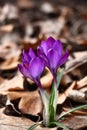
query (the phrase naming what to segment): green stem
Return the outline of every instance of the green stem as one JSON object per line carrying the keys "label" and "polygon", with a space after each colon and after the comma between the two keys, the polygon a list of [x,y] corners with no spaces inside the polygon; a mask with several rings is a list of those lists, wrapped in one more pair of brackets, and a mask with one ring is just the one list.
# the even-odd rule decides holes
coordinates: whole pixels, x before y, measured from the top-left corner
{"label": "green stem", "polygon": [[51,87],[54,87],[54,99],[53,103],[54,111],[54,119],[56,116],[56,112],[57,104],[58,96],[57,83],[57,78],[55,76],[53,80],[54,80],[53,86]]}
{"label": "green stem", "polygon": [[39,83],[39,90],[42,101],[44,107],[43,110],[43,123],[46,127],[48,125],[49,121],[49,96],[47,92],[43,89],[42,88],[40,81]]}
{"label": "green stem", "polygon": [[64,68],[62,68],[61,72],[58,72],[57,75],[57,90],[60,84],[60,82],[62,78],[64,70]]}

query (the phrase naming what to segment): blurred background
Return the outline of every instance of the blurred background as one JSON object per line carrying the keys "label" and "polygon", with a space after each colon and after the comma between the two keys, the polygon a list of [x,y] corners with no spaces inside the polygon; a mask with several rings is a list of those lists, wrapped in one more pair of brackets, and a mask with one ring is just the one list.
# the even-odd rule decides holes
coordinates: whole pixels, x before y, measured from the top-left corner
{"label": "blurred background", "polygon": [[68,48],[70,52],[70,59],[72,60],[76,58],[86,57],[87,55],[87,1],[85,0],[35,0],[0,0],[0,73],[2,74],[3,70],[17,69],[17,65],[20,60],[21,51],[24,49],[28,50],[31,47],[35,49],[39,45],[41,41],[49,36],[52,36],[57,39],[59,38],[62,42],[64,46],[64,48]]}
{"label": "blurred background", "polygon": [[75,1],[67,0],[4,0],[0,0],[0,43],[2,44],[8,41],[11,41],[15,43],[20,43],[21,45],[24,41],[26,43],[31,42],[29,43],[34,44],[38,39],[44,37],[41,35],[45,35],[47,38],[49,35],[53,35],[55,37],[60,38],[65,42],[69,41],[72,42],[81,44],[84,42],[86,42],[87,36],[87,1],[85,0],[73,0]]}

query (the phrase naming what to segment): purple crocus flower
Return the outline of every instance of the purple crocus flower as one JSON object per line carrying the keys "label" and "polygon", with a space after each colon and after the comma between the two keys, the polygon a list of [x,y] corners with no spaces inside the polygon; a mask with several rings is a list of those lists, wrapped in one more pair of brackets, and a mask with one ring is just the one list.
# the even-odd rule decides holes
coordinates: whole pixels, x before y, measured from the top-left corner
{"label": "purple crocus flower", "polygon": [[55,40],[54,38],[50,37],[45,41],[42,41],[40,46],[38,48],[38,55],[44,58],[45,61],[47,66],[50,70],[52,73],[55,79],[56,77],[57,71],[58,67],[59,67],[65,63],[68,58],[69,54],[68,50],[66,50],[66,51],[63,55],[63,51],[62,42],[61,44],[60,40]]}
{"label": "purple crocus flower", "polygon": [[35,82],[40,88],[41,90],[42,88],[40,82],[40,77],[43,71],[45,66],[45,62],[44,61],[41,57],[37,57],[32,49],[31,49],[27,52],[23,51],[22,56],[22,64],[19,64],[18,67],[20,71],[25,77],[29,78]]}

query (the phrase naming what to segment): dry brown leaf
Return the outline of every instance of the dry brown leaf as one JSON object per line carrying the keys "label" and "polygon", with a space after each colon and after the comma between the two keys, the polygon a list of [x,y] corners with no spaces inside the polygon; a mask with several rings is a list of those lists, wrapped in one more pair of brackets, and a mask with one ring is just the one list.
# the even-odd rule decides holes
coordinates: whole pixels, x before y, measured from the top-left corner
{"label": "dry brown leaf", "polygon": [[33,1],[24,0],[26,1],[22,0],[17,0],[17,4],[19,8],[28,8],[29,10],[29,7],[33,7],[34,5]]}
{"label": "dry brown leaf", "polygon": [[76,102],[87,103],[86,94],[78,90],[70,90],[68,93],[68,97],[74,101]]}
{"label": "dry brown leaf", "polygon": [[71,79],[69,75],[65,74],[65,76],[64,74],[61,80],[61,87],[62,85],[66,87],[67,85],[71,84],[73,80]]}
{"label": "dry brown leaf", "polygon": [[41,83],[44,89],[45,88],[49,88],[49,90],[52,84],[53,78],[52,73],[48,70],[50,69],[46,68],[46,74],[45,75],[41,77]]}
{"label": "dry brown leaf", "polygon": [[85,12],[81,14],[81,17],[85,19],[87,19],[87,12]]}
{"label": "dry brown leaf", "polygon": [[1,117],[0,122],[0,129],[3,130],[16,130],[14,129],[19,130],[27,130],[29,127],[30,126],[34,123],[32,121],[28,119],[23,117],[21,118],[19,117],[7,116],[4,114],[3,115],[3,110],[5,109],[0,109],[0,119]]}
{"label": "dry brown leaf", "polygon": [[58,104],[60,104],[64,103],[64,102],[66,99],[70,90],[71,90],[75,87],[76,83],[75,81],[70,85],[71,86],[67,88],[64,93],[59,94],[58,99]]}
{"label": "dry brown leaf", "polygon": [[86,91],[87,93],[87,86],[82,88],[78,91],[84,92],[82,93],[86,93],[86,95],[87,95]]}
{"label": "dry brown leaf", "polygon": [[41,30],[42,34],[51,34],[49,35],[57,34],[58,37],[61,33],[65,25],[66,21],[65,22],[66,17],[68,14],[70,10],[69,8],[62,8],[61,12],[61,16],[56,19],[57,20],[47,20],[37,23],[41,26]]}
{"label": "dry brown leaf", "polygon": [[0,83],[1,85],[4,81],[4,80],[1,76],[0,78]]}
{"label": "dry brown leaf", "polygon": [[7,32],[11,32],[13,30],[14,26],[11,24],[8,25],[0,26],[0,31]]}
{"label": "dry brown leaf", "polygon": [[70,90],[68,92],[67,90],[63,93],[65,94],[61,96],[63,96],[63,99],[68,96],[68,97],[77,102],[86,103],[87,103],[86,94],[85,93],[78,90],[76,89],[80,89],[86,86],[87,86],[87,77],[84,78],[79,81],[75,82],[74,89],[75,90],[67,88]]}
{"label": "dry brown leaf", "polygon": [[87,86],[87,76],[84,77],[84,78],[77,82],[77,86],[76,84],[75,89],[80,89],[86,86]]}
{"label": "dry brown leaf", "polygon": [[65,74],[66,74],[74,70],[78,67],[86,63],[87,63],[87,54],[79,58],[73,59],[75,60],[70,60],[70,61],[66,63],[66,67]]}
{"label": "dry brown leaf", "polygon": [[87,40],[83,40],[80,44],[87,44]]}
{"label": "dry brown leaf", "polygon": [[39,46],[42,40],[46,38],[45,37],[44,35],[39,35],[39,37],[37,38],[30,38],[26,41],[22,39],[20,40],[20,44],[22,44],[22,45],[25,50],[29,50],[29,48],[31,48],[36,49],[37,47],[38,46]]}
{"label": "dry brown leaf", "polygon": [[[3,109],[0,109],[0,129],[3,130],[28,130],[29,127],[34,124],[34,122],[26,118],[22,117],[7,116],[4,114],[3,113]],[[40,126],[39,125],[36,129],[35,127],[35,130],[44,130],[42,129],[47,130],[57,130],[56,126],[55,128],[44,128]]]}
{"label": "dry brown leaf", "polygon": [[[3,94],[6,94],[8,98],[10,101],[20,99],[18,98],[26,97],[24,96],[29,95],[29,92],[16,91],[10,91],[12,92],[8,91],[5,93],[3,91]],[[27,95],[27,93],[28,93],[28,94]]]}
{"label": "dry brown leaf", "polygon": [[10,91],[15,90],[23,90],[24,89],[23,86],[23,78],[21,74],[19,74],[10,80],[4,80],[4,81],[0,86],[0,91],[1,91],[4,90],[2,91],[12,90]]}
{"label": "dry brown leaf", "polygon": [[87,55],[87,51],[82,51],[78,52],[74,52],[73,54],[75,57],[76,58],[80,59],[82,57],[86,57]]}
{"label": "dry brown leaf", "polygon": [[61,17],[56,20],[52,21],[48,20],[44,22],[39,23],[40,27],[41,25],[41,30],[43,34],[50,34],[48,33],[52,34],[53,32],[53,34],[57,33],[59,35],[61,32],[65,24],[65,20],[64,17]]}
{"label": "dry brown leaf", "polygon": [[7,93],[8,99],[12,101],[13,100],[15,100],[20,99],[18,107],[20,111],[24,114],[38,115],[36,114],[41,113],[42,109],[42,102],[39,94],[38,91],[33,91],[35,92],[9,92]]}
{"label": "dry brown leaf", "polygon": [[21,51],[16,43],[17,41],[16,42],[17,38],[16,34],[12,34],[12,36],[9,35],[11,34],[6,34],[8,35],[4,35],[1,40],[0,51],[0,58],[5,58],[3,59],[8,60],[12,58],[19,57],[19,56],[21,53]]}
{"label": "dry brown leaf", "polygon": [[17,68],[17,66],[19,62],[18,59],[19,61],[19,57],[17,56],[18,57],[14,57],[7,60],[0,65],[0,69],[3,70],[8,70],[12,69]]}
{"label": "dry brown leaf", "polygon": [[27,94],[23,97],[22,97],[19,103],[19,108],[22,113],[30,114],[33,115],[37,115],[37,114],[42,112],[42,102],[39,94],[36,90],[35,92],[33,92],[25,93]]}
{"label": "dry brown leaf", "polygon": [[68,128],[75,130],[80,130],[78,129],[83,130],[85,128],[87,128],[87,116],[71,116],[69,117],[68,115],[68,118],[62,121]]}

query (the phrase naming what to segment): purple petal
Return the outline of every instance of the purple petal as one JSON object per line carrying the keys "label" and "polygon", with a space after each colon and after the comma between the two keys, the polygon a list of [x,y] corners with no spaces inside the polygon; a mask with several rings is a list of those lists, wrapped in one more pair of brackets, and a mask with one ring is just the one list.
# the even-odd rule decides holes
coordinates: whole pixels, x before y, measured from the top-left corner
{"label": "purple petal", "polygon": [[44,55],[44,52],[41,46],[40,45],[37,49],[37,55],[39,56]]}
{"label": "purple petal", "polygon": [[48,47],[52,48],[55,41],[56,40],[52,37],[50,37],[46,40],[47,44],[51,45]]}
{"label": "purple petal", "polygon": [[46,56],[48,51],[48,50],[52,48],[53,48],[54,42],[55,42],[54,38],[50,37],[45,41],[42,41],[41,44],[41,46],[45,54]]}
{"label": "purple petal", "polygon": [[42,41],[41,44],[41,49],[42,47],[41,51],[42,49],[45,54],[46,55],[47,55],[48,47],[48,46],[46,42],[47,41]]}
{"label": "purple petal", "polygon": [[45,57],[46,59],[46,56],[43,51],[42,47],[39,46],[37,49],[38,58],[39,57],[40,57],[44,60]]}
{"label": "purple petal", "polygon": [[36,56],[33,50],[31,49],[33,48],[30,48],[28,54],[31,58],[35,58]]}
{"label": "purple petal", "polygon": [[62,44],[60,40],[56,40],[54,44],[54,47],[53,47],[57,52],[58,50],[59,55],[62,56],[62,53],[63,49]]}
{"label": "purple petal", "polygon": [[48,68],[49,64],[48,66],[48,61],[47,57],[44,53],[42,48],[39,46],[37,49],[37,51],[38,57],[42,58],[44,61],[45,66],[47,66]]}
{"label": "purple petal", "polygon": [[64,55],[63,55],[58,66],[60,66],[64,64],[67,60],[69,56],[69,51],[67,49]]}
{"label": "purple petal", "polygon": [[24,50],[23,49],[22,56],[22,62],[27,62],[28,63],[31,59],[29,55],[28,57],[28,53]]}
{"label": "purple petal", "polygon": [[28,72],[28,71],[23,65],[19,64],[18,63],[18,68],[21,73],[26,77],[32,79]]}
{"label": "purple petal", "polygon": [[47,57],[50,65],[51,69],[56,69],[57,67],[57,65],[60,59],[60,56],[56,50],[51,49],[48,53]]}
{"label": "purple petal", "polygon": [[42,72],[43,72],[45,65],[44,67],[44,62],[41,58],[37,57],[35,58],[30,62],[29,71],[30,75],[34,78],[33,79],[39,78],[40,77]]}

